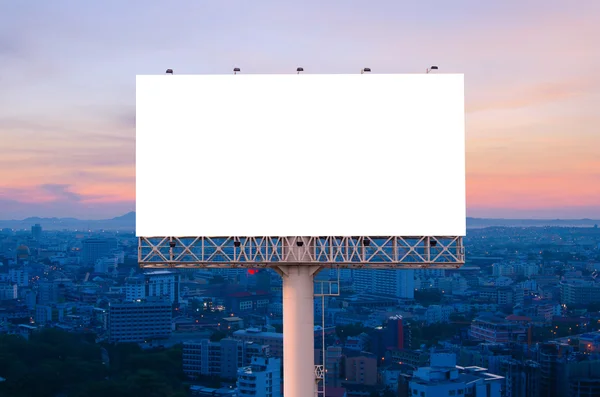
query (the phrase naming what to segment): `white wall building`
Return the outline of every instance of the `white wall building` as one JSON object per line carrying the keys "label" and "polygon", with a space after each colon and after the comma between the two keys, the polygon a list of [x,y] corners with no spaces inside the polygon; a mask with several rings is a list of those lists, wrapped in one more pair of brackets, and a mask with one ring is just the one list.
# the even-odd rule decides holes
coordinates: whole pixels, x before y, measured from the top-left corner
{"label": "white wall building", "polygon": [[[281,397],[281,363],[280,359],[269,357],[254,357],[250,366],[240,368],[237,373],[238,375],[237,385],[238,391],[238,397]],[[307,385],[308,388],[313,385]]]}
{"label": "white wall building", "polygon": [[175,303],[179,301],[180,293],[180,274],[168,271],[160,270],[144,273],[146,280],[146,297],[165,297],[169,299],[171,303]]}
{"label": "white wall building", "polygon": [[130,277],[126,279],[125,284],[125,301],[130,302],[146,298],[146,285],[144,277],[137,276],[139,277]]}
{"label": "white wall building", "polygon": [[252,342],[246,342],[230,338],[225,338],[218,342],[212,342],[208,339],[184,342],[183,347],[183,370],[187,377],[194,378],[204,375],[213,376],[219,376],[226,379],[234,379],[237,375],[237,371],[240,367],[251,365],[253,357],[264,356],[268,356],[268,346],[256,344]]}
{"label": "white wall building", "polygon": [[466,396],[477,397],[501,397],[501,388],[504,381],[503,377],[488,373],[485,368],[477,367],[467,367],[465,368],[456,366],[456,356],[452,353],[433,353],[431,356],[431,367],[420,367],[413,373],[413,377],[408,386],[410,395],[421,397],[430,397],[449,396],[462,397]]}
{"label": "white wall building", "polygon": [[18,298],[18,285],[11,282],[6,282],[8,283],[4,283],[0,284],[0,300],[13,300]]}
{"label": "white wall building", "polygon": [[23,269],[10,269],[8,275],[9,278],[11,282],[15,283],[20,287],[27,287],[29,284],[29,279],[28,272]]}
{"label": "white wall building", "polygon": [[447,323],[449,320],[451,314],[455,312],[454,306],[442,305],[432,305],[427,308],[425,315],[425,319],[428,324],[441,323]]}
{"label": "white wall building", "polygon": [[94,266],[94,272],[104,274],[108,274],[113,272],[117,269],[118,265],[118,258],[115,256],[108,256],[101,258],[97,259]]}

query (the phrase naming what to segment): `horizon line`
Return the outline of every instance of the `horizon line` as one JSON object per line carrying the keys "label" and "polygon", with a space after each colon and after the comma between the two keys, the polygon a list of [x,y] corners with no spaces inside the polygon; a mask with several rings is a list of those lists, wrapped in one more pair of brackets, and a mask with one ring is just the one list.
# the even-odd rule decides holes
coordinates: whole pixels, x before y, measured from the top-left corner
{"label": "horizon line", "polygon": [[[465,216],[467,217],[464,219],[491,220],[520,221],[600,221],[600,217],[599,219],[587,217],[567,218],[555,217],[515,217],[511,218],[501,217],[483,217]],[[14,221],[14,222],[25,221],[32,219],[58,219],[56,220],[67,219],[81,221],[111,221],[117,218],[121,218],[130,215],[135,215],[137,211],[130,211],[123,214],[107,218],[87,219],[65,216],[67,217],[58,217],[38,216],[34,215],[21,219],[0,219],[1,222]]]}

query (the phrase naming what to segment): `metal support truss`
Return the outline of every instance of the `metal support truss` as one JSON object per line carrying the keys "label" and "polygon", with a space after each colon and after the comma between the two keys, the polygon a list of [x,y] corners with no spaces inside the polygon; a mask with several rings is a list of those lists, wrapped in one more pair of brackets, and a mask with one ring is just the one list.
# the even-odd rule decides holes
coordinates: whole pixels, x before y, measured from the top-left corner
{"label": "metal support truss", "polygon": [[340,268],[336,266],[336,280],[316,280],[315,282],[314,297],[321,297],[321,312],[322,342],[321,350],[322,356],[322,365],[315,365],[315,372],[316,376],[315,378],[317,386],[316,395],[318,397],[324,397],[326,394],[326,378],[325,380],[327,352],[326,346],[325,321],[325,297],[340,296]]}
{"label": "metal support truss", "polygon": [[[141,268],[175,268],[274,267],[294,264],[317,265],[321,267],[401,269],[438,268],[458,268],[464,264],[464,250],[462,237],[458,236],[328,237],[166,237],[139,237],[138,260]],[[294,249],[304,246],[302,250]]]}
{"label": "metal support truss", "polygon": [[325,375],[325,372],[324,365],[315,365],[315,378],[316,380],[320,380],[324,379]]}

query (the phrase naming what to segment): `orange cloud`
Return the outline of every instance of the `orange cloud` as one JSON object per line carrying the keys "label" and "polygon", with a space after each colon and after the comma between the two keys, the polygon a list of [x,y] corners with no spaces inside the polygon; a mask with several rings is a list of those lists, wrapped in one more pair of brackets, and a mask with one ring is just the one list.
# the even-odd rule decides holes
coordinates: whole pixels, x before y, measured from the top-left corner
{"label": "orange cloud", "polygon": [[467,102],[466,107],[466,112],[471,113],[490,110],[506,110],[530,107],[542,104],[576,98],[589,93],[593,93],[597,92],[598,84],[588,79],[579,78],[565,81],[540,83],[528,86],[521,86],[517,85],[513,88],[494,91],[492,95],[488,94],[486,99],[476,98]]}

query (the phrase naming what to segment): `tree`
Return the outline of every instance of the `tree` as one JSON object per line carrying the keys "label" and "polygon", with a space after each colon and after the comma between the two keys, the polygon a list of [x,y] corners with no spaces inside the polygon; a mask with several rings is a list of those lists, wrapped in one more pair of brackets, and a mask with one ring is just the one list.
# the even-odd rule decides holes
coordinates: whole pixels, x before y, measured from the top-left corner
{"label": "tree", "polygon": [[31,335],[28,341],[17,335],[0,335],[0,374],[7,380],[0,383],[0,396],[23,397],[54,397],[61,393],[67,393],[69,397],[98,397],[102,396],[119,397],[155,396],[176,397],[186,392],[183,382],[185,378],[182,367],[182,349],[180,345],[169,349],[144,351],[137,344],[105,345],[110,357],[110,369],[102,361],[102,347],[92,342],[95,338],[89,335],[69,333],[54,329],[45,329]]}
{"label": "tree", "polygon": [[217,329],[210,337],[210,341],[213,342],[218,342],[223,339],[227,337],[227,335],[225,332],[218,330]]}
{"label": "tree", "polygon": [[226,281],[224,277],[219,275],[214,275],[209,281],[210,284],[222,284]]}
{"label": "tree", "polygon": [[440,303],[442,301],[443,295],[441,291],[437,290],[418,290],[414,292],[414,298],[416,302],[424,306],[428,306],[428,305]]}
{"label": "tree", "polygon": [[354,323],[356,324],[351,324],[343,326],[336,326],[336,333],[339,338],[345,339],[351,337],[357,336],[366,331],[366,329],[363,325],[359,323]]}
{"label": "tree", "polygon": [[395,392],[388,388],[386,388],[383,393],[382,397],[396,397],[396,393]]}

